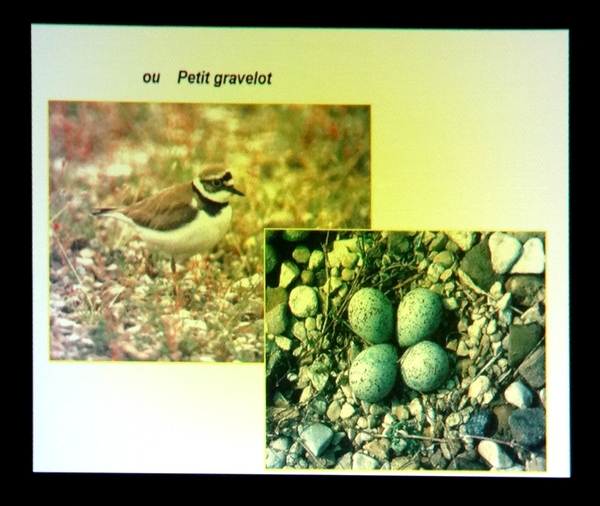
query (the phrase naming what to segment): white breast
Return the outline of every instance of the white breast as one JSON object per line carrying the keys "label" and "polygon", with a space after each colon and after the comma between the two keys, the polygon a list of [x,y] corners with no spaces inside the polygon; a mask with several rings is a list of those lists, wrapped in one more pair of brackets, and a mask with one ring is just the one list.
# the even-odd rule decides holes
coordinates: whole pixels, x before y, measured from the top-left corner
{"label": "white breast", "polygon": [[230,225],[232,214],[231,206],[225,206],[217,216],[211,217],[201,211],[193,221],[178,229],[167,231],[158,231],[137,226],[139,235],[147,244],[179,259],[211,251],[224,236]]}

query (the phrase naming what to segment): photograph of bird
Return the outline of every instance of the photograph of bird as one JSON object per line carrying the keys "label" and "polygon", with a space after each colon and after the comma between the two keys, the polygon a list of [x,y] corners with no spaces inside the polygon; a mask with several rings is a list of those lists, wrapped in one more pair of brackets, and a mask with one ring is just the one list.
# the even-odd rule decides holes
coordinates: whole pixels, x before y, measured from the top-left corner
{"label": "photograph of bird", "polygon": [[230,200],[235,196],[246,196],[234,186],[232,174],[223,165],[209,165],[203,169],[193,181],[176,185],[124,208],[100,208],[93,211],[94,216],[114,218],[129,224],[135,228],[140,238],[151,248],[162,252],[170,257],[172,270],[175,277],[175,293],[177,293],[176,262],[197,254],[208,253],[222,240],[229,228],[232,216]]}

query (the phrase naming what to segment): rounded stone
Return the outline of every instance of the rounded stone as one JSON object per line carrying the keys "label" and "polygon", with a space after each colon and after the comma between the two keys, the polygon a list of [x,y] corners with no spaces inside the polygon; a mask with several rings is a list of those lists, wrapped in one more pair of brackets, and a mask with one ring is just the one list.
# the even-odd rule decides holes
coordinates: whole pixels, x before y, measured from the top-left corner
{"label": "rounded stone", "polygon": [[315,290],[307,286],[298,286],[291,291],[289,299],[289,306],[292,313],[299,318],[304,318],[316,315],[318,310],[318,298]]}
{"label": "rounded stone", "polygon": [[515,381],[508,386],[504,393],[505,400],[518,408],[522,409],[531,407],[533,400],[533,394],[524,384],[519,381]]}
{"label": "rounded stone", "polygon": [[293,250],[292,255],[293,259],[300,264],[307,264],[309,260],[311,253],[307,247],[303,245],[299,245]]}
{"label": "rounded stone", "polygon": [[371,288],[363,288],[353,295],[348,307],[348,319],[351,327],[355,333],[368,342],[372,344],[378,344],[389,341],[392,337],[394,322],[392,305],[385,295],[381,291]]}
{"label": "rounded stone", "polygon": [[487,436],[491,436],[497,427],[497,421],[492,413],[488,411],[481,411],[472,415],[464,426],[464,430],[466,434],[480,437]]}
{"label": "rounded stone", "polygon": [[422,341],[409,348],[403,355],[400,360],[400,367],[402,376],[405,384],[409,387],[420,392],[429,392],[434,390],[443,384],[449,373],[449,363],[448,358],[444,350],[438,345],[430,341]]}
{"label": "rounded stone", "polygon": [[526,446],[534,447],[540,445],[545,439],[545,412],[542,407],[533,408],[517,409],[511,415],[509,419],[509,425],[511,429],[512,435],[517,442]]}
{"label": "rounded stone", "polygon": [[444,250],[434,256],[433,262],[443,265],[445,268],[449,268],[453,265],[454,261],[454,256],[450,251]]}
{"label": "rounded stone", "polygon": [[321,269],[324,265],[325,256],[322,250],[313,250],[310,256],[308,265],[308,269],[312,270],[316,270]]}
{"label": "rounded stone", "polygon": [[436,293],[424,288],[417,288],[406,294],[398,308],[397,315],[397,334],[399,346],[407,347],[415,344],[431,336],[437,329],[441,323],[442,311],[441,302],[439,297]]}
{"label": "rounded stone", "polygon": [[545,262],[544,243],[538,238],[531,238],[524,244],[522,253],[518,261],[514,265],[510,271],[513,274],[540,274],[544,272],[545,268]]}
{"label": "rounded stone", "polygon": [[496,273],[502,274],[508,271],[515,263],[521,254],[523,247],[519,240],[507,234],[500,232],[495,232],[489,237],[488,246],[490,250],[492,267]]}
{"label": "rounded stone", "polygon": [[350,367],[349,376],[349,384],[355,396],[359,399],[368,402],[377,402],[384,398],[392,389],[396,381],[398,369],[397,365],[398,353],[395,347],[390,344],[379,344],[374,345],[359,353]]}
{"label": "rounded stone", "polygon": [[314,285],[315,279],[315,275],[313,271],[306,269],[301,272],[301,280],[303,285]]}

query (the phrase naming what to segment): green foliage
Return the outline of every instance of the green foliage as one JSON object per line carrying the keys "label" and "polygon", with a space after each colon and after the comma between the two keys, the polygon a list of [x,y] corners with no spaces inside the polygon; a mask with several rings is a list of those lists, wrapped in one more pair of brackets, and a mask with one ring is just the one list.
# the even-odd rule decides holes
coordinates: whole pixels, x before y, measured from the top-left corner
{"label": "green foliage", "polygon": [[413,435],[420,436],[419,430],[409,425],[405,419],[397,422],[392,426],[393,432],[391,437],[392,449],[398,454],[405,452],[410,455],[417,453],[421,447],[421,442],[416,439],[408,438],[404,435]]}

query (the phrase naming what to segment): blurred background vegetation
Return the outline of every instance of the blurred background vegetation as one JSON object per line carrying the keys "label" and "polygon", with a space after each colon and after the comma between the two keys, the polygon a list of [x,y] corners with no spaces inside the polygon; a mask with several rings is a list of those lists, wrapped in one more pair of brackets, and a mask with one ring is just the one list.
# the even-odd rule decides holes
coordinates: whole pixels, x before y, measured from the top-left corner
{"label": "blurred background vegetation", "polygon": [[370,108],[366,106],[242,105],[103,103],[80,103],[52,102],[50,106],[50,159],[66,160],[72,169],[93,163],[100,171],[116,164],[131,166],[131,173],[120,172],[113,167],[112,173],[121,176],[112,188],[94,188],[110,206],[110,194],[117,198],[118,187],[137,187],[135,199],[177,183],[192,179],[204,163],[224,163],[232,170],[237,184],[248,196],[234,214],[234,225],[243,233],[252,235],[267,227],[332,228],[370,228]]}

